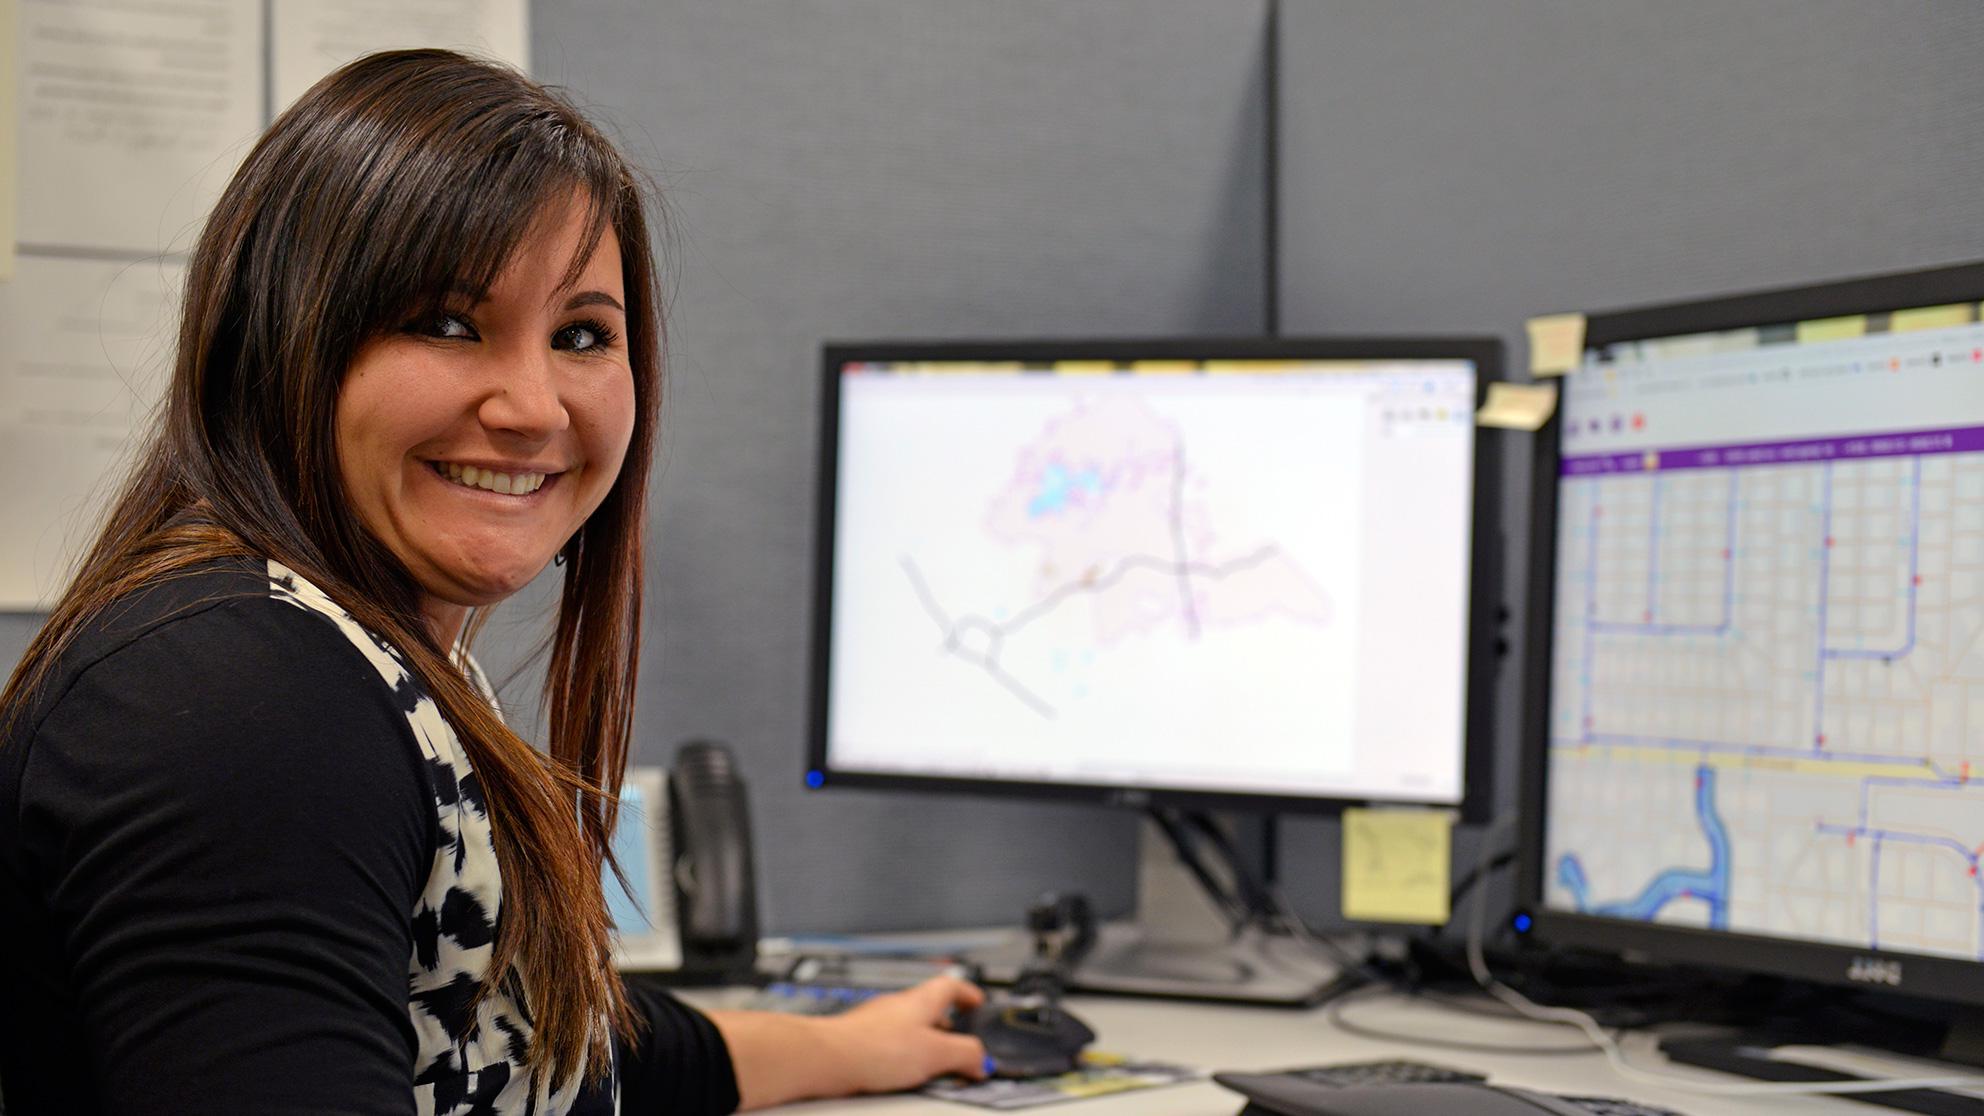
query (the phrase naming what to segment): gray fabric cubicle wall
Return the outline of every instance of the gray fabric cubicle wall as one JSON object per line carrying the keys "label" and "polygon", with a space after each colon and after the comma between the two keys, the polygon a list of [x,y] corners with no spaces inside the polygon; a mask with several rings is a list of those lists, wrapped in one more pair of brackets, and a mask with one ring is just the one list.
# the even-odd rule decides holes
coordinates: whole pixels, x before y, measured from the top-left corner
{"label": "gray fabric cubicle wall", "polygon": [[660,763],[683,737],[706,734],[736,746],[752,784],[763,891],[772,930],[1011,924],[1045,887],[1085,887],[1106,910],[1126,911],[1135,891],[1136,819],[1125,812],[1014,801],[803,789],[819,343],[825,339],[1258,333],[1264,320],[1265,4],[1227,0],[1089,0],[1081,4],[870,0],[711,4],[541,0],[533,5],[533,66],[543,79],[568,85],[618,127],[636,157],[655,170],[673,215],[670,371],[651,545],[651,603],[639,704],[640,759]]}
{"label": "gray fabric cubicle wall", "polygon": [[[1516,367],[1527,367],[1522,321],[1538,313],[1624,306],[1984,258],[1984,29],[1984,10],[1971,0],[1283,0],[1280,11],[1279,308],[1285,332],[1449,330],[1503,334]],[[1284,828],[1284,859],[1298,903],[1315,916],[1334,913],[1338,856],[1334,825],[1298,821]],[[1501,435],[1509,566],[1524,570],[1529,475],[1526,438]],[[1515,705],[1523,632],[1497,686],[1497,801],[1512,810],[1519,729]],[[1460,868],[1472,863],[1473,841],[1462,841]]]}
{"label": "gray fabric cubicle wall", "polygon": [[0,669],[10,673],[40,625],[43,617],[35,614],[0,613]]}

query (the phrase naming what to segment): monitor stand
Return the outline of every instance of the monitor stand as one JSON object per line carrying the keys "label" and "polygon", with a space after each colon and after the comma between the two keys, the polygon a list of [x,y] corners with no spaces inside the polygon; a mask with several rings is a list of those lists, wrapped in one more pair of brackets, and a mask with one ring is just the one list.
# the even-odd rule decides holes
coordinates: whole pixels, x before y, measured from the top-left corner
{"label": "monitor stand", "polygon": [[[1065,985],[1070,992],[1288,1007],[1311,1007],[1358,983],[1338,966],[1309,952],[1315,948],[1298,940],[1250,930],[1229,941],[1177,941],[1150,937],[1138,923],[1122,922],[1102,925],[1091,955],[1075,967]],[[1008,946],[971,950],[966,958],[980,967],[989,984],[1012,984],[1030,956],[1030,944],[1017,940]]]}
{"label": "monitor stand", "polygon": [[[1095,944],[1066,978],[1069,991],[1289,1007],[1311,1007],[1360,982],[1325,947],[1289,934],[1271,933],[1252,923],[1237,930],[1213,902],[1202,882],[1185,869],[1165,830],[1147,820],[1141,841],[1137,918],[1133,921],[1100,926]],[[972,952],[970,957],[993,983],[1010,983],[1032,955],[1030,943],[1019,938],[1007,946]],[[1367,948],[1363,941],[1337,944],[1344,957],[1361,959]]]}
{"label": "monitor stand", "polygon": [[1346,975],[1340,966],[1318,955],[1313,946],[1298,939],[1250,928],[1225,941],[1182,941],[1153,938],[1139,927],[1122,927],[1129,932],[1113,938],[1106,929],[1092,955],[1077,968],[1070,985],[1077,991],[1308,1008],[1324,1001],[1356,979]]}
{"label": "monitor stand", "polygon": [[[1963,1008],[1944,1026],[1918,1026],[1886,1024],[1864,1030],[1829,1027],[1819,1030],[1777,1029],[1717,1038],[1688,1037],[1662,1040],[1660,1048],[1671,1061],[1766,1081],[1783,1082],[1824,1082],[1865,1080],[1860,1075],[1779,1056],[1786,1047],[1859,1046],[1876,1048],[1875,1053],[1898,1054],[1913,1058],[1930,1058],[1967,1067],[1984,1066],[1984,1009]],[[1984,1097],[1933,1089],[1909,1089],[1849,1095],[1846,1099],[1902,1111],[1941,1116],[1984,1116]],[[1935,1071],[1923,1072],[1919,1064],[1903,1072],[1908,1076],[1936,1076]]]}

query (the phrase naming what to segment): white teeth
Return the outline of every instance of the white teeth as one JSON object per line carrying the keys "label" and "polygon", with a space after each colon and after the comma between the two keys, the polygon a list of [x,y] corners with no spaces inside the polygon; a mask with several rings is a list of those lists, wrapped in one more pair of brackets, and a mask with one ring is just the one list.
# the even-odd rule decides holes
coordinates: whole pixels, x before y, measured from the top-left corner
{"label": "white teeth", "polygon": [[549,475],[541,473],[527,473],[511,474],[453,463],[436,463],[437,471],[449,479],[465,486],[478,488],[506,495],[528,495],[542,487]]}

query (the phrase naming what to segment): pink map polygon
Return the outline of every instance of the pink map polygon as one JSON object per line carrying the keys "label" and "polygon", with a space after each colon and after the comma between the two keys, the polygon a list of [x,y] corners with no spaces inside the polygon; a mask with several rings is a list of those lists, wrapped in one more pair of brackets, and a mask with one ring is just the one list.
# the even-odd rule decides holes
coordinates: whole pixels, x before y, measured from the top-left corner
{"label": "pink map polygon", "polygon": [[1084,402],[1051,422],[1018,452],[1012,477],[988,508],[985,528],[1002,545],[1030,547],[1038,555],[1034,586],[1040,599],[1078,594],[1088,599],[1099,645],[1108,646],[1179,624],[1192,636],[1208,627],[1240,625],[1277,616],[1318,626],[1330,622],[1330,599],[1313,578],[1269,540],[1253,540],[1245,546],[1227,545],[1215,534],[1210,482],[1190,469],[1182,433],[1141,399],[1103,398]]}

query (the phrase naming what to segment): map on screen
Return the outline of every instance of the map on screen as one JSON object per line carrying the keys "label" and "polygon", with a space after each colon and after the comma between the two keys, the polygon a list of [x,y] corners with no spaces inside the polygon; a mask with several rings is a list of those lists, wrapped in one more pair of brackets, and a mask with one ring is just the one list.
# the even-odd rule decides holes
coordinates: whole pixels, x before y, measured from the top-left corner
{"label": "map on screen", "polygon": [[1455,801],[1461,791],[1475,379],[1468,361],[1059,362],[1035,366],[852,364],[841,371],[833,553],[828,755],[835,768],[867,772],[1292,794],[1348,793]]}
{"label": "map on screen", "polygon": [[1984,448],[1984,325],[1972,304],[1629,344],[1592,354],[1566,384],[1561,434],[1545,901],[1554,908],[1594,915],[1969,959],[1984,951]]}

